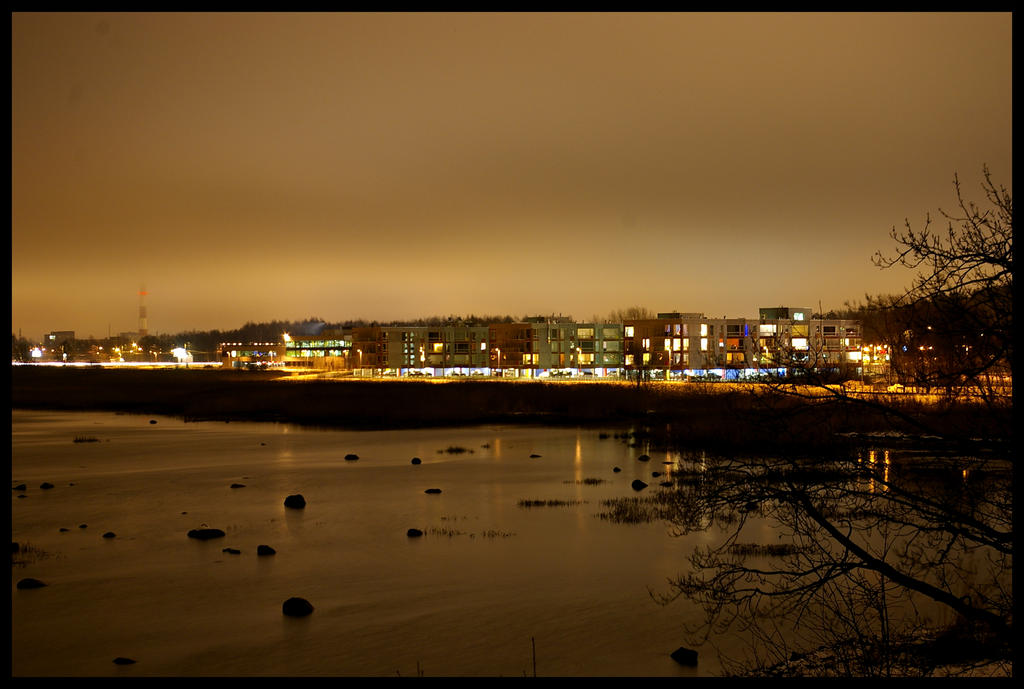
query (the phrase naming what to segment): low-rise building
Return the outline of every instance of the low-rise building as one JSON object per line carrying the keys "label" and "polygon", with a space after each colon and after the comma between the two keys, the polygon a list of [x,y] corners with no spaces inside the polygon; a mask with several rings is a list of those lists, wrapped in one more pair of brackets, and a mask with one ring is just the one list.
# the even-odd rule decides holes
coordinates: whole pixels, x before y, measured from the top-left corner
{"label": "low-rise building", "polygon": [[328,329],[314,335],[292,335],[285,333],[283,337],[283,365],[287,368],[310,368],[335,371],[352,369],[351,360],[352,338],[344,330]]}
{"label": "low-rise building", "polygon": [[[219,356],[223,367],[240,369],[275,368],[285,365],[286,342],[226,342],[218,344]],[[184,354],[175,356],[180,359],[189,357],[188,353],[183,350]]]}
{"label": "low-rise building", "polygon": [[382,328],[383,343],[386,354],[386,375],[453,377],[486,375],[489,371],[489,359],[487,347],[488,327],[457,322],[441,325],[417,326],[390,326]]}
{"label": "low-rise building", "polygon": [[[226,367],[279,366],[347,371],[359,376],[432,377],[492,376],[515,378],[590,378],[641,377],[658,380],[753,378],[765,373],[783,373],[795,367],[859,372],[863,357],[861,325],[858,321],[814,318],[810,308],[777,307],[760,309],[758,318],[710,318],[699,312],[662,312],[655,318],[627,320],[621,323],[574,322],[568,317],[542,316],[526,318],[522,322],[466,323],[459,321],[430,325],[361,326],[321,332],[317,335],[283,335],[282,343],[221,344],[221,355]],[[878,368],[880,356],[872,350],[869,360]]]}

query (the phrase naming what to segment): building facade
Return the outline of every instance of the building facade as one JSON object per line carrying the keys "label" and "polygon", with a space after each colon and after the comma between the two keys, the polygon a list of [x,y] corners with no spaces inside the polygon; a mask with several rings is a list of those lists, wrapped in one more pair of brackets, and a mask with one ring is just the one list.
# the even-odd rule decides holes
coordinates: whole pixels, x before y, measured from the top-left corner
{"label": "building facade", "polygon": [[567,317],[531,317],[521,321],[480,324],[453,322],[437,325],[365,326],[323,331],[319,336],[283,336],[283,343],[222,344],[224,366],[245,367],[273,365],[344,372],[357,376],[446,377],[496,376],[506,378],[644,378],[654,380],[715,379],[750,379],[766,373],[783,374],[794,368],[825,369],[857,374],[861,371],[863,354],[861,325],[858,321],[814,318],[810,308],[778,307],[759,309],[759,318],[709,318],[698,312],[664,312],[655,318],[627,320],[621,323],[575,322]]}
{"label": "building facade", "polygon": [[428,326],[389,326],[381,329],[383,349],[386,353],[384,375],[409,376],[462,376],[487,375],[489,366],[488,344],[488,327],[459,324]]}

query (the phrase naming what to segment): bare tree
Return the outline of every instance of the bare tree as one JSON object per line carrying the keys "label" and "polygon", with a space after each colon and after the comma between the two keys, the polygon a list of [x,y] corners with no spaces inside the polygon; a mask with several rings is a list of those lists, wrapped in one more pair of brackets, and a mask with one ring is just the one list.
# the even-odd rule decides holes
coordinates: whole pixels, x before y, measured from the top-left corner
{"label": "bare tree", "polygon": [[[695,639],[728,632],[748,633],[760,656],[743,669],[804,674],[809,667],[792,661],[813,657],[819,664],[810,673],[867,675],[930,674],[941,664],[988,661],[1007,652],[1000,644],[1012,635],[1012,498],[1009,463],[974,458],[938,461],[917,457],[891,458],[888,452],[866,452],[859,456],[824,462],[786,458],[753,462],[728,459],[693,458],[676,471],[677,489],[664,492],[655,511],[683,535],[699,530],[719,537],[693,552],[690,572],[671,581],[665,602],[684,595],[702,606],[706,618],[688,629]],[[970,640],[987,642],[984,654],[974,653],[962,642],[961,657],[933,657],[934,644],[950,627],[942,624],[944,609],[961,622],[958,632],[970,628]],[[764,525],[771,525],[775,542],[763,543]],[[736,672],[744,664],[733,658]]]}
{"label": "bare tree", "polygon": [[899,247],[894,255],[875,254],[874,263],[885,269],[900,265],[915,270],[917,274],[910,288],[882,308],[897,312],[905,325],[903,341],[897,343],[897,353],[930,362],[912,372],[915,379],[941,388],[955,395],[967,389],[990,395],[994,386],[1012,374],[1013,360],[1012,316],[1013,266],[1012,198],[1006,188],[993,182],[988,168],[984,167],[982,188],[986,202],[981,205],[964,199],[959,179],[953,175],[958,209],[953,212],[939,211],[947,225],[945,232],[933,232],[930,214],[926,215],[923,227],[915,230],[907,220],[903,232],[893,228],[889,234]]}
{"label": "bare tree", "polygon": [[655,318],[655,314],[647,308],[642,306],[633,306],[623,309],[618,309],[611,311],[605,320],[610,323],[619,323],[630,320],[646,320]]}
{"label": "bare tree", "polygon": [[[954,178],[959,212],[947,215],[948,229],[942,235],[910,227],[891,235],[901,248],[894,257],[874,257],[880,267],[906,266],[920,272],[904,295],[868,301],[880,326],[892,335],[896,373],[944,393],[936,402],[915,406],[855,394],[827,371],[799,361],[805,355],[780,349],[777,364],[800,374],[772,380],[762,398],[766,411],[781,399],[803,398],[805,410],[859,410],[882,414],[900,429],[914,428],[935,438],[955,438],[960,442],[896,447],[864,444],[860,455],[759,457],[755,459],[694,457],[676,468],[674,489],[661,492],[650,504],[651,515],[669,521],[679,535],[705,531],[705,545],[694,550],[689,571],[671,581],[663,603],[682,596],[701,605],[706,617],[688,630],[697,640],[712,633],[745,633],[753,653],[729,669],[735,672],[826,675],[930,675],[955,662],[966,668],[1010,658],[1013,622],[1012,571],[1013,530],[1012,455],[1012,400],[1001,386],[1012,375],[1012,203],[1008,191],[994,184],[985,168],[986,209],[963,200],[958,179]],[[990,423],[988,427],[951,422],[961,416]]]}
{"label": "bare tree", "polygon": [[[889,346],[891,381],[940,397],[933,405],[945,410],[946,415],[936,415],[929,409],[899,401],[854,393],[837,384],[844,373],[816,367],[782,349],[775,365],[786,368],[793,375],[773,380],[775,392],[822,404],[853,404],[886,414],[903,429],[963,441],[981,436],[1006,442],[1013,437],[1012,396],[1013,351],[1012,340],[1012,199],[1005,188],[996,185],[985,167],[983,188],[986,200],[984,207],[964,199],[958,178],[953,178],[959,212],[939,211],[948,222],[945,233],[934,233],[929,215],[919,231],[907,221],[903,232],[893,228],[890,233],[899,248],[893,257],[877,252],[873,260],[883,270],[901,266],[919,271],[903,294],[868,296],[864,305],[848,308],[864,324],[866,330]],[[945,422],[958,409],[967,410],[972,419],[979,404],[987,411],[984,427]]]}

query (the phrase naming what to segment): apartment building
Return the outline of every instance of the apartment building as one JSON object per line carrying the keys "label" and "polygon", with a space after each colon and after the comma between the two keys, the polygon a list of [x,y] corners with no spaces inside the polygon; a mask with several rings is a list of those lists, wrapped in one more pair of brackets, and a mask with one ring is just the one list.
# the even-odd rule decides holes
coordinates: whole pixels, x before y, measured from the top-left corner
{"label": "apartment building", "polygon": [[783,373],[794,366],[846,370],[862,366],[862,331],[859,321],[814,318],[811,308],[777,307],[760,309],[758,318],[709,318],[701,312],[663,312],[655,318],[628,320],[622,323],[574,322],[566,316],[537,316],[518,322],[475,324],[456,322],[434,325],[365,326],[325,331],[315,336],[283,336],[283,343],[221,345],[224,366],[268,365],[279,362],[285,366],[347,371],[359,376],[429,376],[434,377],[497,376],[511,378],[606,378],[642,376],[655,380],[677,380],[693,378],[741,379],[767,372]]}
{"label": "apartment building", "polygon": [[395,326],[382,328],[383,351],[386,355],[385,374],[392,375],[470,376],[475,375],[485,375],[489,367],[488,340],[488,327],[467,325],[459,323],[440,326]]}
{"label": "apartment building", "polygon": [[489,348],[491,352],[491,366],[504,377],[541,378],[576,377],[601,377],[620,376],[623,371],[623,350],[622,323],[576,323],[565,317],[533,317],[518,323],[492,324],[489,329]]}
{"label": "apartment building", "polygon": [[348,366],[357,376],[373,376],[376,371],[387,368],[387,343],[382,326],[360,326],[344,330],[351,343],[349,350]]}
{"label": "apartment building", "polygon": [[657,318],[628,320],[623,323],[624,366],[628,372],[642,372],[655,379],[666,380],[678,379],[693,372],[718,367],[720,359],[725,360],[723,340],[721,353],[717,345],[716,334],[725,332],[724,324],[708,319],[701,313],[666,312],[658,314]]}
{"label": "apartment building", "polygon": [[[488,349],[490,353],[490,366],[494,374],[503,377],[516,378],[523,377],[530,378],[541,369],[541,342],[550,341],[550,324],[544,322],[491,323],[488,330]],[[547,355],[550,357],[550,348]]]}
{"label": "apartment building", "polygon": [[618,377],[624,374],[624,358],[623,323],[581,323],[575,326],[575,345],[577,356],[577,365],[584,376],[607,377]]}
{"label": "apartment building", "polygon": [[760,321],[757,325],[758,331],[758,361],[761,367],[769,368],[794,364],[815,368],[841,369],[860,366],[862,359],[862,327],[858,321],[838,319],[813,319],[811,308],[796,308],[779,307],[760,309]]}
{"label": "apartment building", "polygon": [[660,313],[656,319],[626,321],[624,325],[625,368],[631,372],[640,372],[656,380],[674,380],[686,377],[714,377],[724,379],[740,379],[771,371],[782,373],[794,366],[837,369],[857,366],[861,358],[861,328],[857,321],[813,319],[810,308],[777,307],[760,309],[758,320],[742,318],[708,318],[700,313]]}

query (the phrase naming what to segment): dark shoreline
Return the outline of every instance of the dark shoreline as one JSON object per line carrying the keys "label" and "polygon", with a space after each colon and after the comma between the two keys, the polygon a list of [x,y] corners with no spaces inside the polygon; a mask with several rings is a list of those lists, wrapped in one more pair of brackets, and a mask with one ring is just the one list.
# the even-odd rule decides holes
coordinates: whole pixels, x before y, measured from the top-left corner
{"label": "dark shoreline", "polygon": [[[303,426],[352,430],[379,430],[497,424],[572,425],[612,430],[635,428],[655,442],[687,445],[721,452],[776,451],[816,453],[864,444],[863,434],[895,430],[884,413],[855,405],[813,403],[799,398],[760,395],[715,384],[680,384],[637,386],[619,383],[508,382],[492,380],[445,382],[382,380],[288,380],[287,374],[193,369],[163,370],[12,366],[12,408],[76,411],[110,411],[171,416],[191,421],[210,420],[290,423]],[[965,409],[940,412],[963,422]]]}

